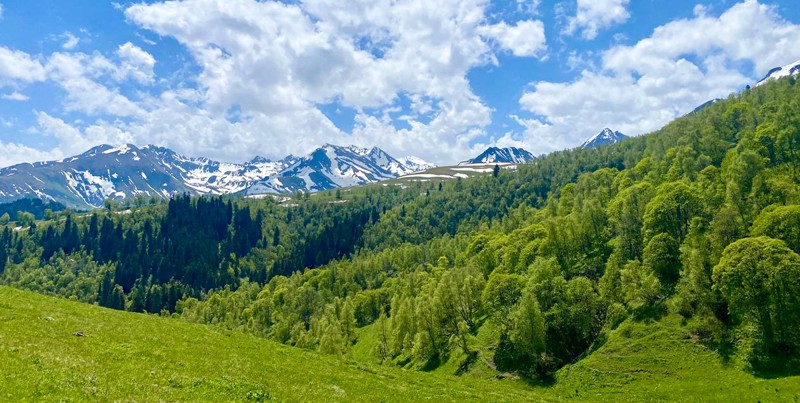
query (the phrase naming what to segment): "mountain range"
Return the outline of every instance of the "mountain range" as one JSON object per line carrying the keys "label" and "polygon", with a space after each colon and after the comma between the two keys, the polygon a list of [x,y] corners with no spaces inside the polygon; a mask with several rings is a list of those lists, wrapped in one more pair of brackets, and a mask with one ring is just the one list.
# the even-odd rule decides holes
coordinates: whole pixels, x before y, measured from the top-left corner
{"label": "mountain range", "polygon": [[[366,148],[326,144],[303,157],[289,156],[276,161],[258,156],[245,163],[227,163],[201,157],[197,158],[183,156],[167,148],[150,145],[142,147],[129,144],[117,147],[106,145],[97,146],[79,155],[56,161],[17,164],[0,170],[0,204],[27,198],[58,202],[70,207],[80,209],[101,207],[107,199],[119,201],[139,197],[152,197],[167,198],[175,194],[186,193],[197,195],[241,194],[248,196],[271,194],[288,194],[300,191],[311,192],[368,184],[427,170],[436,166],[415,157],[395,158],[378,147]],[[537,157],[522,148],[510,147],[506,148],[490,147],[474,158],[464,161],[459,165],[490,164],[520,164],[532,161]],[[583,146],[593,147],[618,141],[622,134],[606,129]]]}
{"label": "mountain range", "polygon": [[536,158],[533,154],[521,148],[513,147],[502,148],[494,147],[489,147],[488,149],[474,158],[462,162],[458,165],[483,164],[490,164],[494,163],[503,164],[515,164],[526,163],[532,161]]}
{"label": "mountain range", "polygon": [[616,143],[627,138],[627,136],[618,131],[614,131],[608,128],[606,128],[600,132],[587,140],[579,147],[583,149],[590,148],[595,148]]}
{"label": "mountain range", "polygon": [[179,192],[202,195],[242,193],[248,195],[271,193],[289,193],[299,191],[317,191],[366,184],[407,174],[434,166],[414,157],[396,159],[377,147],[369,149],[352,146],[346,147],[327,144],[304,157],[289,156],[279,161],[259,157],[242,164],[220,162],[205,158],[191,158],[180,155],[169,149],[150,145],[140,148],[129,144],[119,147],[100,145],[76,156],[57,161],[20,164],[0,169],[0,202],[8,202],[24,198],[36,198],[61,202],[70,207],[82,209],[102,206],[106,199],[122,200],[139,196],[150,197],[168,197]]}

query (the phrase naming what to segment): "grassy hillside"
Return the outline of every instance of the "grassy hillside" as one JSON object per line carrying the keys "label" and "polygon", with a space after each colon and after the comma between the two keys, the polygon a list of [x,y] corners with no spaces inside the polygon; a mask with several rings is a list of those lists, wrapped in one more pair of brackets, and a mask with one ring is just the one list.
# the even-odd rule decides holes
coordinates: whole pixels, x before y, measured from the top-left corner
{"label": "grassy hillside", "polygon": [[[515,379],[493,380],[485,368],[458,378],[442,371],[456,366],[445,365],[433,373],[400,370],[304,351],[247,335],[174,320],[110,310],[2,287],[0,291],[0,401],[257,401],[422,401],[435,399],[445,401],[629,400],[646,401],[671,400],[698,401],[800,401],[800,376],[763,380],[723,364],[715,353],[688,339],[674,316],[651,324],[627,322],[610,334],[606,342],[586,358],[561,370],[554,385],[532,386]],[[366,333],[354,350],[354,356],[369,357],[370,336]]]}
{"label": "grassy hillside", "polygon": [[420,401],[433,399],[455,401],[471,401],[487,399],[494,401],[516,401],[543,398],[546,391],[533,391],[521,383],[471,380],[468,384],[457,378],[359,364],[294,348],[240,333],[220,331],[213,327],[101,308],[2,287],[0,291],[0,401],[257,401],[273,399],[279,401]]}

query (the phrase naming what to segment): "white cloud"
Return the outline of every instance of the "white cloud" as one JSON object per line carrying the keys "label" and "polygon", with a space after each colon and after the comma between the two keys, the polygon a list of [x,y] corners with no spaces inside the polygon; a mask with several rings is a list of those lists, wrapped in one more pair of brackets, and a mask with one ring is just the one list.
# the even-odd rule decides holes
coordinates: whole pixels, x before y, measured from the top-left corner
{"label": "white cloud", "polygon": [[4,94],[0,97],[1,98],[6,100],[17,101],[26,101],[30,98],[26,95],[17,91],[13,91],[12,93]]}
{"label": "white cloud", "polygon": [[80,38],[76,37],[76,36],[69,32],[65,32],[64,35],[66,38],[66,42],[62,43],[62,48],[66,50],[71,50],[75,48],[79,43],[80,42]]}
{"label": "white cloud", "polygon": [[109,114],[113,116],[142,116],[145,112],[140,106],[123,95],[118,90],[105,86],[95,80],[105,75],[120,76],[119,69],[107,59],[99,55],[90,56],[80,53],[54,53],[49,58],[46,66],[49,79],[57,83],[67,94],[63,104],[67,111],[79,111],[90,115]]}
{"label": "white cloud", "polygon": [[596,38],[600,30],[611,27],[618,24],[624,23],[630,16],[627,7],[630,0],[577,0],[577,8],[576,15],[569,19],[565,32],[571,35],[580,30],[583,38],[589,40]]}
{"label": "white cloud", "polygon": [[9,143],[0,141],[0,167],[5,167],[25,162],[38,161],[44,161],[53,160],[61,158],[61,154],[58,152],[39,150],[31,147],[16,143]]}
{"label": "white cloud", "polygon": [[511,51],[515,56],[522,57],[542,57],[546,47],[546,42],[544,25],[541,21],[533,20],[524,20],[516,23],[515,25],[511,26],[503,22],[497,24],[481,27],[480,32],[484,35],[495,40],[503,49]]}
{"label": "white cloud", "polygon": [[4,4],[0,3],[0,19],[2,19],[3,15],[4,7],[3,9],[3,5]]}
{"label": "white cloud", "polygon": [[7,84],[12,84],[18,82],[28,83],[33,82],[45,80],[45,70],[41,63],[26,53],[8,48],[0,45],[0,86]]}
{"label": "white cloud", "polygon": [[[652,35],[631,46],[616,46],[603,53],[601,68],[584,70],[576,80],[567,83],[537,82],[520,98],[521,107],[536,116],[519,122],[525,127],[526,142],[533,151],[540,152],[575,146],[588,137],[607,127],[629,134],[640,134],[654,130],[712,98],[722,97],[761,77],[769,68],[786,64],[800,58],[800,50],[795,46],[800,40],[800,26],[789,23],[778,16],[772,6],[761,4],[754,0],[747,0],[732,7],[716,18],[699,12],[694,18],[673,21],[656,29]],[[749,62],[756,68],[747,77],[735,67]]]}
{"label": "white cloud", "polygon": [[110,124],[100,121],[82,130],[77,129],[63,120],[52,116],[44,112],[35,111],[38,128],[42,134],[54,136],[58,141],[58,146],[47,153],[51,154],[60,158],[81,153],[92,147],[101,144],[122,144],[129,143],[133,140],[133,136],[121,129]]}
{"label": "white cloud", "polygon": [[153,56],[147,52],[129,42],[118,47],[117,53],[123,63],[121,67],[121,70],[140,83],[145,84],[152,82],[154,73],[153,70],[156,62]]}
{"label": "white cloud", "polygon": [[[186,46],[202,70],[197,79],[200,110],[191,108],[179,99],[169,100],[169,106],[189,119],[173,118],[181,128],[166,132],[188,133],[186,140],[177,134],[166,140],[184,152],[198,153],[207,148],[224,157],[241,159],[244,152],[277,155],[288,152],[300,153],[325,142],[386,146],[388,151],[401,155],[409,151],[431,160],[455,160],[490,121],[491,111],[472,91],[465,75],[472,68],[494,61],[493,52],[481,36],[485,22],[486,0],[409,1],[363,0],[343,2],[336,0],[307,0],[297,4],[243,0],[223,2],[206,0],[130,5],[125,14],[130,21],[163,36],[170,36]],[[496,38],[501,45],[519,53],[530,54],[541,50],[544,44],[538,37],[520,38],[524,32],[537,34],[537,23],[527,22],[506,29],[512,37]],[[355,109],[358,118],[352,135],[341,132],[316,106],[333,102]],[[225,121],[225,112],[233,107],[240,108],[243,119],[235,124]],[[411,99],[411,106],[398,118],[386,118],[402,105],[401,98]],[[158,127],[162,123],[148,117],[143,125]],[[395,124],[402,119],[411,128],[395,129]]]}
{"label": "white cloud", "polygon": [[81,153],[92,147],[101,144],[122,144],[131,142],[133,138],[130,134],[110,124],[100,121],[82,130],[77,129],[63,120],[52,116],[44,112],[34,111],[37,126],[30,129],[33,133],[48,136],[54,136],[57,145],[48,150],[43,150],[17,143],[0,141],[0,166],[4,167],[24,162],[56,160]]}

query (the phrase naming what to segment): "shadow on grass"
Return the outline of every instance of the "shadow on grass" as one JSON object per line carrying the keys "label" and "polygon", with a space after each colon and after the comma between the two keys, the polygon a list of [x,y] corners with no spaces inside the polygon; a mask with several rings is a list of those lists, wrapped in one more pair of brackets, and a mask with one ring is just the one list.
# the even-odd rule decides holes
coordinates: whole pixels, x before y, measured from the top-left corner
{"label": "shadow on grass", "polygon": [[763,379],[775,379],[796,376],[800,375],[800,358],[798,358],[797,354],[776,352],[768,360],[758,363],[753,366],[753,375]]}
{"label": "shadow on grass", "polygon": [[468,371],[471,365],[477,361],[478,355],[478,351],[474,351],[469,353],[464,361],[459,367],[455,373],[458,376],[462,375]]}
{"label": "shadow on grass", "polygon": [[668,315],[668,308],[664,299],[654,304],[644,306],[637,309],[632,312],[632,316],[636,321],[648,323],[652,322],[656,322]]}
{"label": "shadow on grass", "polygon": [[556,384],[556,379],[554,375],[540,376],[527,376],[523,374],[520,374],[520,379],[527,385],[531,387],[540,388],[553,388]]}
{"label": "shadow on grass", "polygon": [[420,369],[420,371],[427,372],[433,371],[439,367],[443,363],[447,361],[447,357],[441,357],[440,355],[436,355],[427,361]]}

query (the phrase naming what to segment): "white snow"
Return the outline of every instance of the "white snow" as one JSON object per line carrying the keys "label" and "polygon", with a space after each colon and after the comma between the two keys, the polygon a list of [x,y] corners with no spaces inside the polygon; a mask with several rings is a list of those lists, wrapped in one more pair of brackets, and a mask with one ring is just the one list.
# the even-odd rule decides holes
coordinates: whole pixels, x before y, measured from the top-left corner
{"label": "white snow", "polygon": [[[470,172],[485,173],[493,172],[494,167],[482,168],[472,168],[462,166],[458,167],[451,168],[451,170],[458,171]],[[477,164],[480,165],[484,165],[482,164]],[[502,165],[506,165],[508,164],[504,164]]]}
{"label": "white snow", "polygon": [[403,177],[404,179],[409,178],[452,178],[454,177],[450,175],[430,174],[412,174],[404,176]]}
{"label": "white snow", "polygon": [[126,154],[127,153],[131,150],[131,146],[128,144],[122,146],[109,149],[105,151],[103,151],[103,154],[111,154],[116,153],[120,155]]}
{"label": "white snow", "polygon": [[765,78],[754,85],[759,86],[771,80],[776,79],[787,77],[791,75],[796,75],[800,74],[800,60],[796,61],[796,62],[780,67],[774,69],[769,72]]}

